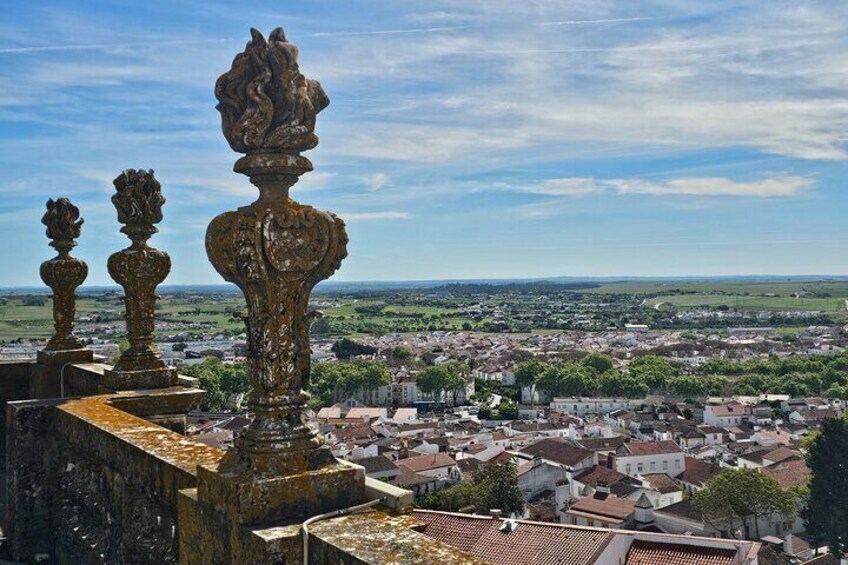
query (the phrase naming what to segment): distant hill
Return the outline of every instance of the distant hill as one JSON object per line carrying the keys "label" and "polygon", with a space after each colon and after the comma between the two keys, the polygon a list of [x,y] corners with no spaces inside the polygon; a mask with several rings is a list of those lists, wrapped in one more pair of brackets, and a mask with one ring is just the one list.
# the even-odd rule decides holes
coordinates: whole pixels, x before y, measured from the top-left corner
{"label": "distant hill", "polygon": [[[455,279],[399,281],[324,281],[317,286],[316,293],[323,294],[331,294],[376,291],[435,289],[454,292],[464,292],[481,291],[487,288],[505,286],[534,286],[547,285],[560,289],[571,288],[575,290],[595,288],[600,284],[633,283],[687,283],[770,282],[817,282],[821,281],[848,282],[848,275],[742,275],[734,276],[641,277],[637,276],[603,277],[582,277],[566,276],[538,278],[490,279]],[[165,293],[207,293],[238,294],[240,289],[230,284],[219,284],[215,285],[161,285],[159,291]],[[45,287],[0,287],[0,294],[37,294],[48,293],[49,289]],[[95,294],[123,291],[117,286],[84,286],[79,289],[80,294]]]}

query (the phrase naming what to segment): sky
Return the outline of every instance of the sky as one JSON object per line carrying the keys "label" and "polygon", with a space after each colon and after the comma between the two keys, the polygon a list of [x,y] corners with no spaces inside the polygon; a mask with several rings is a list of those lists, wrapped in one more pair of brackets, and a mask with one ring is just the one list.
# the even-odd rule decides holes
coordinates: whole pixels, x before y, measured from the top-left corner
{"label": "sky", "polygon": [[105,267],[108,255],[128,245],[110,202],[112,180],[125,168],[153,168],[167,198],[161,230],[150,242],[173,257],[169,284],[215,284],[223,281],[205,258],[205,227],[215,215],[252,202],[257,190],[231,168],[237,157],[221,135],[213,84],[248,40],[251,26],[268,33],[279,25],[300,49],[301,72],[322,84],[332,103],[318,117],[319,146],[307,154],[316,167],[291,190],[296,200],[338,213],[348,224],[349,255],[334,280],[400,280],[574,276],[677,276],[768,274],[848,274],[848,190],[848,3],[843,1],[799,2],[543,0],[214,2],[203,0],[125,2],[50,1],[5,3],[0,36],[0,286],[39,285],[38,264],[53,256],[40,221],[46,199],[67,196],[79,207],[86,222],[75,254],[89,262],[89,285],[112,284]]}

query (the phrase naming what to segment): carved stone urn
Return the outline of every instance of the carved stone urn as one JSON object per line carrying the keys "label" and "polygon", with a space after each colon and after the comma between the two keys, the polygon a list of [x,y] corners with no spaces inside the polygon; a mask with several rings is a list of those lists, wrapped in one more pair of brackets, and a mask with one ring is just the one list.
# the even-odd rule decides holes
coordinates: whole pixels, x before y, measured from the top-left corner
{"label": "carved stone urn", "polygon": [[125,224],[121,229],[132,242],[129,247],[111,255],[108,261],[109,275],[124,288],[125,315],[129,348],[122,353],[117,363],[104,373],[104,386],[113,390],[160,388],[177,385],[177,374],[175,369],[165,364],[154,345],[156,287],[165,279],[171,268],[171,261],[167,254],[148,245],[147,240],[159,230],[153,225],[162,221],[162,206],[166,201],[161,192],[161,184],[155,179],[153,171],[135,170],[130,169],[125,171],[113,181],[116,191],[112,198],[120,223]]}
{"label": "carved stone urn", "polygon": [[84,261],[70,256],[70,251],[76,244],[75,239],[79,237],[84,220],[80,217],[79,210],[66,197],[55,200],[49,199],[46,205],[47,210],[42,219],[42,223],[47,227],[46,234],[51,240],[50,244],[57,252],[57,256],[41,264],[40,275],[44,283],[51,288],[53,301],[54,332],[44,349],[38,352],[38,361],[43,364],[85,363],[93,361],[93,355],[74,334],[75,300],[75,289],[84,282],[88,273],[88,267]]}
{"label": "carved stone urn", "polygon": [[346,253],[347,237],[343,221],[332,214],[298,203],[288,193],[300,175],[312,170],[312,163],[299,153],[317,146],[318,139],[314,132],[316,115],[330,103],[319,83],[305,78],[299,71],[297,47],[287,41],[282,28],[275,29],[266,40],[260,32],[251,29],[252,38],[244,51],[235,58],[231,70],[220,77],[215,87],[224,134],[233,150],[247,154],[236,162],[234,171],[247,175],[260,192],[255,203],[215,217],[207,229],[206,244],[209,259],[221,276],[241,288],[247,303],[248,366],[252,390],[249,396],[249,408],[255,414],[252,424],[244,430],[221,467],[263,475],[288,475],[336,463],[328,450],[318,449],[322,443],[304,423],[303,412],[307,398],[303,391],[310,372],[310,357],[308,301],[313,287],[337,270]]}

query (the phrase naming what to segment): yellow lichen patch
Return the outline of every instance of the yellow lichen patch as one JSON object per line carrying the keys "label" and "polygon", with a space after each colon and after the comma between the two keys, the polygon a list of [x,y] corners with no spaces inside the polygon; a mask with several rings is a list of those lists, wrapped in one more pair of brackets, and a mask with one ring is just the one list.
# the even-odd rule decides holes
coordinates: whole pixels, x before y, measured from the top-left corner
{"label": "yellow lichen patch", "polygon": [[[389,515],[382,512],[375,511],[330,519],[313,524],[310,528],[310,533],[317,539],[312,544],[316,553],[329,558],[339,555],[351,556],[363,563],[378,564],[419,565],[441,563],[449,563],[455,565],[484,565],[486,562],[474,556],[410,529],[416,521],[401,515]],[[314,555],[311,548],[310,556]]]}
{"label": "yellow lichen patch", "polygon": [[103,395],[70,400],[57,407],[59,411],[74,416],[95,427],[113,436],[118,440],[128,443],[149,454],[159,458],[195,476],[198,464],[215,465],[223,456],[223,451],[194,441],[175,432],[170,431],[112,406],[107,402],[112,398],[108,395]]}

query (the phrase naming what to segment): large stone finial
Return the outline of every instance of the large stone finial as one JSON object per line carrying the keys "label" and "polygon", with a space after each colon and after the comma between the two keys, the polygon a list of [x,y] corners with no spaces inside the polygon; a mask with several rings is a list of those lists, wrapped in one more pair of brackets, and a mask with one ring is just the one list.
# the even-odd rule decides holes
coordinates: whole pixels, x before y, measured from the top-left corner
{"label": "large stone finial", "polygon": [[287,41],[283,28],[276,28],[267,39],[257,29],[251,29],[252,38],[243,52],[234,59],[231,70],[218,79],[215,90],[222,119],[223,132],[233,150],[243,153],[269,150],[273,152],[301,152],[315,147],[319,142],[314,132],[316,116],[330,101],[317,81],[306,79],[300,72],[297,60],[299,49]]}
{"label": "large stone finial", "polygon": [[104,374],[104,385],[113,390],[158,388],[176,385],[177,380],[176,371],[164,363],[153,343],[155,324],[154,310],[156,298],[155,289],[165,278],[170,271],[171,263],[168,254],[147,245],[147,239],[159,230],[153,225],[162,221],[162,206],[166,200],[161,193],[161,186],[155,178],[152,170],[130,170],[123,171],[113,182],[116,189],[112,201],[117,211],[118,221],[124,225],[121,230],[132,240],[131,246],[110,256],[108,263],[108,270],[111,277],[124,288],[125,314],[129,347],[121,356],[115,366]]}
{"label": "large stone finial", "polygon": [[88,268],[84,261],[70,256],[70,251],[76,244],[75,239],[79,237],[84,220],[80,218],[79,209],[66,198],[47,200],[47,210],[41,221],[47,227],[46,234],[51,240],[50,245],[57,250],[57,256],[41,264],[40,273],[42,280],[53,290],[53,305],[54,333],[43,350],[38,352],[38,361],[44,364],[63,364],[69,362],[90,362],[93,358],[92,352],[84,347],[80,340],[74,335],[75,297],[76,288],[87,278]]}
{"label": "large stone finial", "polygon": [[305,425],[302,414],[307,396],[302,392],[310,372],[310,357],[308,303],[313,286],[332,275],[346,255],[347,236],[342,221],[334,215],[290,200],[288,191],[300,175],[312,169],[310,162],[298,154],[318,144],[314,131],[316,114],[329,103],[319,84],[303,77],[297,63],[298,48],[286,41],[283,30],[278,28],[266,39],[255,29],[245,51],[236,57],[231,70],[219,78],[216,88],[225,136],[234,150],[248,154],[236,163],[235,170],[247,175],[260,191],[260,198],[251,205],[216,217],[209,225],[206,241],[208,257],[222,277],[238,286],[246,296],[249,371],[252,385],[250,404],[256,418],[238,439],[234,451],[229,454],[225,464],[258,474],[285,475],[317,468],[334,462],[328,451],[317,449],[322,442]]}

